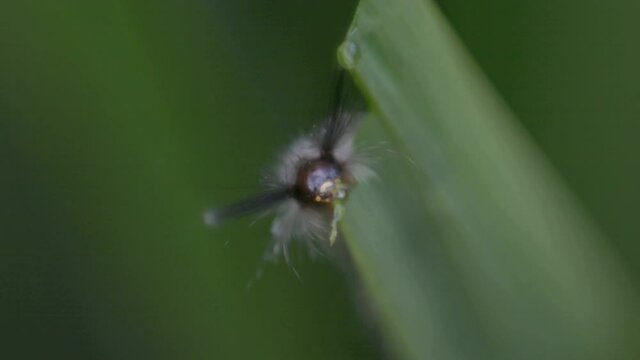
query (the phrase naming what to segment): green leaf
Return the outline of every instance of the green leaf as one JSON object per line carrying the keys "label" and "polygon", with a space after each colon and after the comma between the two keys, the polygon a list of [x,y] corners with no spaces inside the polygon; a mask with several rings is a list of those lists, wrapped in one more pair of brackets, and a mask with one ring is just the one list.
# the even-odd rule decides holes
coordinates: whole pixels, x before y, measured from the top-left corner
{"label": "green leaf", "polygon": [[339,56],[367,97],[377,116],[364,126],[362,135],[365,140],[386,139],[391,154],[382,156],[376,169],[382,179],[359,186],[349,201],[344,228],[346,238],[388,335],[398,355],[415,359],[451,359],[630,358],[640,353],[632,338],[638,319],[636,290],[618,267],[602,236],[475,65],[436,6],[429,0],[366,0],[361,3]]}

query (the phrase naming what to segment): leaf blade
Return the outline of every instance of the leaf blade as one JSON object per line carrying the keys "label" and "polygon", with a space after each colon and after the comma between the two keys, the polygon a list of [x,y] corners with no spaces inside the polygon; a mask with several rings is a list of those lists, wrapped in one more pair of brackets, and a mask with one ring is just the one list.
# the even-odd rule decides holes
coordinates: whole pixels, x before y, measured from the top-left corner
{"label": "leaf blade", "polygon": [[637,316],[635,291],[627,292],[630,286],[593,225],[485,79],[432,2],[373,0],[362,1],[340,55],[379,116],[364,129],[369,137],[384,136],[410,161],[385,159],[379,168],[384,182],[363,185],[353,196],[346,217],[346,237],[388,328],[392,330],[400,352],[411,358],[511,358],[570,357],[593,358],[628,355],[637,350],[625,333],[637,325],[628,321],[629,315]]}

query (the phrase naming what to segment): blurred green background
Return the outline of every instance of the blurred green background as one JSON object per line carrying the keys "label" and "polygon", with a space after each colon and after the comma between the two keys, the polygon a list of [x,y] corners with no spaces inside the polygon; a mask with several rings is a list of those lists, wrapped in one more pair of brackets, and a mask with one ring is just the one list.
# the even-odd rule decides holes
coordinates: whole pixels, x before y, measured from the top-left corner
{"label": "blurred green background", "polygon": [[[283,145],[326,113],[337,45],[342,41],[357,2],[353,1],[163,1],[152,3],[124,0],[99,2],[61,1],[3,2],[0,6],[0,167],[2,171],[2,202],[0,222],[0,343],[4,353],[26,358],[175,358],[352,359],[383,357],[373,331],[360,321],[340,273],[327,263],[300,261],[296,265],[304,280],[300,283],[284,263],[267,267],[263,278],[246,291],[244,286],[253,278],[268,238],[268,220],[249,227],[251,219],[238,221],[222,229],[208,230],[201,225],[201,211],[209,205],[229,202],[259,190],[259,176]],[[636,217],[640,194],[640,142],[640,42],[639,3],[632,1],[478,1],[442,0],[439,4],[477,61],[608,237],[623,266],[639,279],[640,231]]]}

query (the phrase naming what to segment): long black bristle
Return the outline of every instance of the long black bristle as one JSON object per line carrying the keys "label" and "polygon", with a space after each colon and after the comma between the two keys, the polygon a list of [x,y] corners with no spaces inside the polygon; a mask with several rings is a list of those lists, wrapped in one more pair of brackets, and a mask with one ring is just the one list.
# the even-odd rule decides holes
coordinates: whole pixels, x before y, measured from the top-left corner
{"label": "long black bristle", "polygon": [[337,73],[333,98],[330,107],[330,114],[324,127],[324,131],[321,145],[323,154],[330,154],[334,147],[351,125],[352,120],[352,116],[349,112],[345,112],[345,85],[346,71],[343,69],[339,69]]}
{"label": "long black bristle", "polygon": [[216,208],[207,210],[204,215],[204,220],[207,225],[211,226],[215,226],[228,219],[240,217],[260,212],[269,209],[283,201],[289,196],[289,191],[285,189],[280,189],[257,195],[230,205],[220,208]]}

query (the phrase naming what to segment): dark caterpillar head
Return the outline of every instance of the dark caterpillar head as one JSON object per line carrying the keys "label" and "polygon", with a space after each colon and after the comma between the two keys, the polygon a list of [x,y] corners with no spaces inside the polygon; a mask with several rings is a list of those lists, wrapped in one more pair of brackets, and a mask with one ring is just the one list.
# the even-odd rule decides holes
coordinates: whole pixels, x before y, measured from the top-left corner
{"label": "dark caterpillar head", "polygon": [[321,159],[312,160],[303,165],[298,171],[294,193],[297,200],[304,203],[326,204],[330,204],[337,200],[341,200],[346,197],[348,189],[348,181],[342,165],[332,158],[319,158]]}

